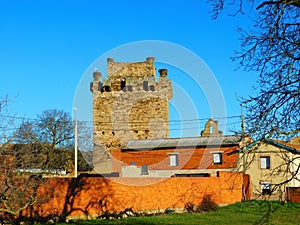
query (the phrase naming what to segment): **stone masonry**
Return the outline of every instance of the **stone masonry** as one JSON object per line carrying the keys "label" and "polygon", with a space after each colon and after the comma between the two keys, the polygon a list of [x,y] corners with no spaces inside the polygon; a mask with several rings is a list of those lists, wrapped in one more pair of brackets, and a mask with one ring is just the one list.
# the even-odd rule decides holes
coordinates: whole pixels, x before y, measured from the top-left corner
{"label": "stone masonry", "polygon": [[204,129],[201,133],[201,136],[204,137],[213,137],[222,136],[222,131],[218,130],[218,121],[214,120],[211,117],[211,120],[210,118],[206,124],[205,123],[205,127]]}
{"label": "stone masonry", "polygon": [[94,167],[104,158],[110,157],[107,154],[124,147],[129,140],[138,139],[152,139],[165,138],[169,137],[168,110],[168,101],[173,97],[171,80],[167,78],[168,69],[159,69],[160,76],[157,82],[156,71],[153,57],[149,57],[143,62],[133,62],[129,63],[119,62],[115,62],[113,58],[108,58],[108,71],[107,78],[102,79],[102,74],[96,70],[94,73],[94,78],[90,88],[93,94],[93,112],[94,134]]}

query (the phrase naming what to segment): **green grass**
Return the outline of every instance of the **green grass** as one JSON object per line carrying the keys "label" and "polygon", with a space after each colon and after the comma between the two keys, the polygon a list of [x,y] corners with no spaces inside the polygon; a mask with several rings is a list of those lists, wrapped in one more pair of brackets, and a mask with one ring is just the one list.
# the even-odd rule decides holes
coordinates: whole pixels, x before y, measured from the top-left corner
{"label": "green grass", "polygon": [[168,224],[172,225],[176,224],[180,225],[189,224],[194,224],[217,225],[217,224],[228,225],[267,224],[280,224],[285,225],[300,224],[300,204],[285,203],[283,206],[280,202],[249,201],[242,203],[238,203],[219,208],[217,211],[212,212],[188,214],[189,213],[179,214],[172,214],[148,217],[135,217],[112,221],[104,220],[98,220],[80,221],[68,223],[68,225],[82,225],[113,224],[126,225],[133,224],[142,225]]}

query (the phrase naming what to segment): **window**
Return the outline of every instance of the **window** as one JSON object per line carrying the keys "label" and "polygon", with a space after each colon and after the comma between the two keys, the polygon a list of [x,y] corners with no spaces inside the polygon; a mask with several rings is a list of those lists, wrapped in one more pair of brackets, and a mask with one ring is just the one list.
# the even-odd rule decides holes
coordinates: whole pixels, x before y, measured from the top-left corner
{"label": "window", "polygon": [[210,177],[210,174],[208,173],[200,173],[196,174],[190,174],[190,177]]}
{"label": "window", "polygon": [[126,91],[126,81],[125,80],[121,80],[121,90]]}
{"label": "window", "polygon": [[149,87],[151,91],[155,91],[155,85],[154,87],[155,81],[154,75],[153,75],[148,78],[149,80]]}
{"label": "window", "polygon": [[106,86],[103,87],[105,92],[110,92],[111,91],[111,87],[106,85]]}
{"label": "window", "polygon": [[270,169],[270,157],[268,156],[263,156],[261,157],[260,158],[260,168],[263,169]]}
{"label": "window", "polygon": [[213,126],[212,125],[208,128],[210,128],[210,134],[213,134]]}
{"label": "window", "polygon": [[144,81],[143,84],[143,89],[144,91],[148,91],[148,81]]}
{"label": "window", "polygon": [[210,174],[208,173],[198,173],[194,174],[175,174],[175,177],[210,177]]}
{"label": "window", "polygon": [[169,155],[170,161],[170,166],[178,166],[178,154],[171,154]]}
{"label": "window", "polygon": [[150,85],[150,89],[151,91],[155,91],[155,86],[154,85]]}
{"label": "window", "polygon": [[148,175],[149,173],[148,169],[149,171],[148,165],[142,165],[141,170],[141,175]]}
{"label": "window", "polygon": [[271,193],[270,182],[260,182],[261,185],[262,195],[271,195]]}
{"label": "window", "polygon": [[213,163],[216,164],[222,164],[222,153],[213,153]]}
{"label": "window", "polygon": [[127,85],[127,90],[130,92],[134,91],[133,90],[133,86],[131,85]]}

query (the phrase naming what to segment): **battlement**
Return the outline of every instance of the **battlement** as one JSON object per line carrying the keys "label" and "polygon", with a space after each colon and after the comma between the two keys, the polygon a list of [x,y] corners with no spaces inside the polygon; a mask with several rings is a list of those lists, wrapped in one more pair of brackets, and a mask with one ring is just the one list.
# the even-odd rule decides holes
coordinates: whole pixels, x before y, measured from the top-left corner
{"label": "battlement", "polygon": [[146,76],[152,76],[156,77],[156,73],[154,63],[154,57],[148,57],[147,56],[146,61],[140,62],[115,62],[113,58],[108,58],[107,61],[107,67],[108,77],[114,77],[114,79],[121,79],[130,76],[134,79],[142,78]]}
{"label": "battlement", "polygon": [[114,58],[108,58],[108,77],[101,80],[102,74],[96,70],[94,73],[94,78],[92,83],[91,81],[90,89],[92,93],[96,94],[100,94],[104,92],[121,92],[119,91],[128,92],[151,91],[162,90],[167,90],[169,100],[172,96],[171,80],[167,79],[168,69],[160,69],[159,71],[160,75],[158,83],[156,80],[156,70],[154,64],[154,57],[147,57],[145,62],[132,62],[134,63],[114,62]]}

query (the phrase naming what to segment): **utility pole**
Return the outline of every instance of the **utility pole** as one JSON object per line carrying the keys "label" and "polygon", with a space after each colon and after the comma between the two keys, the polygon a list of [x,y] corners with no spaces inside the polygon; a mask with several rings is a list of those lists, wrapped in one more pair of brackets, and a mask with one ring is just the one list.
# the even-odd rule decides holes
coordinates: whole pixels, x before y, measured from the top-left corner
{"label": "utility pole", "polygon": [[244,119],[243,108],[243,104],[244,103],[240,104],[241,108],[241,124],[242,122],[241,126],[242,132],[242,136],[244,139],[245,131],[245,124],[243,123],[245,123]]}
{"label": "utility pole", "polygon": [[77,160],[78,156],[78,132],[77,115],[77,108],[75,107],[73,107],[74,113],[74,117],[75,125],[74,129],[75,143],[75,150],[74,148],[75,154],[75,160],[74,158],[75,163],[74,168],[74,177],[77,178],[78,174],[78,168],[77,170],[78,164],[77,166],[78,162],[78,158]]}
{"label": "utility pole", "polygon": [[245,181],[244,181],[246,173],[247,167],[246,162],[245,147],[246,149],[245,130],[243,107],[243,104],[240,104],[241,108],[241,121],[242,137],[242,145],[241,150],[242,148],[243,165],[243,177],[244,175],[242,186],[243,195],[243,199],[244,201],[247,200],[246,194]]}

